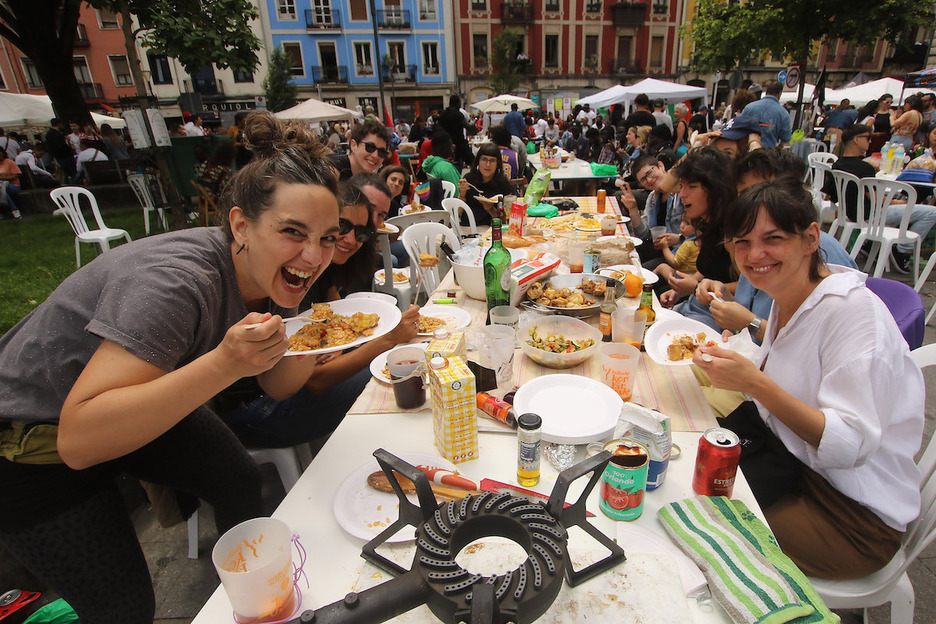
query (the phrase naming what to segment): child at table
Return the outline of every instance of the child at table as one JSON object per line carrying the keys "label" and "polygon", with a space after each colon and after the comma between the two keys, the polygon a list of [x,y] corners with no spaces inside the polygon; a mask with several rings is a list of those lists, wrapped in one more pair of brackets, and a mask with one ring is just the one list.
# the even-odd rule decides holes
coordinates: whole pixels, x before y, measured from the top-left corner
{"label": "child at table", "polygon": [[688,274],[694,274],[696,270],[696,262],[699,252],[699,243],[695,236],[696,231],[689,214],[683,213],[679,228],[680,234],[684,239],[674,254],[664,240],[659,246],[655,240],[653,245],[662,251],[665,263],[659,265],[652,271],[666,280],[675,270]]}

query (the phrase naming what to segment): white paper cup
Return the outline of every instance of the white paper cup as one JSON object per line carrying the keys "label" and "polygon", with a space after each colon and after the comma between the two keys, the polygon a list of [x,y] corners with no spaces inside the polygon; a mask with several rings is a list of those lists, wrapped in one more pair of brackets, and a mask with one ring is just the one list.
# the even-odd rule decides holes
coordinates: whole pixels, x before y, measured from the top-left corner
{"label": "white paper cup", "polygon": [[255,518],[237,525],[222,535],[212,550],[212,561],[239,621],[272,622],[288,618],[295,611],[294,586],[292,567],[292,532],[284,522],[270,518]]}
{"label": "white paper cup", "polygon": [[515,330],[517,329],[520,313],[519,309],[511,306],[496,306],[490,309],[490,320],[492,325],[501,325],[508,326]]}
{"label": "white paper cup", "polygon": [[639,349],[628,343],[602,343],[600,353],[602,368],[602,380],[625,401],[629,401],[632,395],[639,361],[640,353]]}

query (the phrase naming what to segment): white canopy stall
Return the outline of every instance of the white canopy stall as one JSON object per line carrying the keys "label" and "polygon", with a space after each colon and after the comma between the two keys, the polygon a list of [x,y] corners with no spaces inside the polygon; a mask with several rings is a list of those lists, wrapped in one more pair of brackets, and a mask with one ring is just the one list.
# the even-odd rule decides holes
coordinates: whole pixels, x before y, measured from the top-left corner
{"label": "white canopy stall", "polygon": [[630,109],[632,101],[639,94],[644,93],[651,99],[662,98],[668,103],[675,103],[690,99],[703,98],[704,103],[708,105],[708,92],[706,88],[692,86],[664,81],[652,78],[647,78],[635,84],[627,86],[616,85],[605,90],[578,100],[578,104],[589,104],[595,107],[605,107],[619,103],[624,103],[626,109]]}
{"label": "white canopy stall", "polygon": [[[0,92],[0,127],[15,127],[38,126],[47,127],[55,115],[50,98],[46,95],[40,95],[5,93]],[[117,129],[126,127],[126,122],[122,119],[92,112],[91,116],[98,128],[104,123],[109,124],[112,128]]]}

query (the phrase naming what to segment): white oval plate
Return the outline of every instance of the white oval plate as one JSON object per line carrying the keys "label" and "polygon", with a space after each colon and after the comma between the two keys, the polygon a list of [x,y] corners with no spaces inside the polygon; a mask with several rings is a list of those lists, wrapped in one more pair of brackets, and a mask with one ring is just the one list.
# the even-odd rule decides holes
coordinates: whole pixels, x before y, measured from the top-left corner
{"label": "white oval plate", "polygon": [[[410,280],[409,276],[405,270],[400,270],[394,269],[393,273],[402,275],[406,277],[406,279],[402,281],[395,280],[393,284],[408,284]],[[375,281],[378,285],[383,285],[385,281],[385,271],[381,269],[376,272],[374,277]]]}
{"label": "white oval plate", "polygon": [[[655,305],[653,308],[656,314],[656,322],[660,322],[670,320],[676,320],[686,318],[674,310],[666,308],[661,305]],[[626,311],[636,311],[638,306],[628,306],[630,307],[620,308]]]}
{"label": "white oval plate", "polygon": [[[613,434],[624,403],[619,395],[603,383],[580,375],[564,374],[544,375],[526,383],[517,390],[514,400],[514,407],[518,415],[529,412],[537,414],[542,418],[542,437],[545,441],[563,444],[582,444],[607,438]],[[587,409],[582,408],[587,404]]]}
{"label": "white oval plate", "polygon": [[[351,535],[369,542],[398,518],[398,500],[396,494],[377,491],[367,484],[367,476],[381,469],[375,458],[374,460],[358,468],[343,481],[336,492],[333,507],[333,512],[340,526]],[[413,465],[426,465],[456,471],[454,464],[437,456],[418,453],[397,453],[396,455]],[[406,535],[406,531],[399,532],[386,541],[393,544],[415,539],[415,527],[411,535]],[[415,504],[417,500],[415,494],[409,497]]]}
{"label": "white oval plate", "polygon": [[[285,356],[291,356],[321,354],[340,351],[363,344],[387,333],[396,327],[402,317],[401,311],[396,307],[382,301],[371,299],[356,298],[328,302],[334,313],[349,316],[356,312],[369,313],[375,313],[379,315],[379,322],[370,336],[362,336],[347,344],[306,351],[286,351]],[[287,337],[291,336],[300,330],[309,321],[298,319],[293,321],[286,321],[286,329]]]}
{"label": "white oval plate", "polygon": [[622,216],[618,216],[618,223],[627,223],[631,221],[631,217],[624,215],[620,215]]}
{"label": "white oval plate", "polygon": [[394,296],[381,292],[366,292],[362,291],[349,294],[344,299],[371,299],[381,301],[396,306],[397,304],[397,300]]}
{"label": "white oval plate", "polygon": [[370,363],[369,368],[374,378],[381,382],[389,384],[391,380],[384,370],[387,364],[388,355],[394,351],[402,348],[417,347],[425,350],[429,343],[418,343],[416,344],[402,344],[376,356]]}
{"label": "white oval plate", "polygon": [[[431,304],[423,306],[420,310],[419,315],[439,318],[445,321],[446,327],[449,331],[455,331],[467,328],[471,324],[472,320],[471,315],[466,311],[451,304]],[[419,336],[431,336],[431,333],[420,333]]]}
{"label": "white oval plate", "polygon": [[578,225],[575,225],[575,229],[579,231],[586,232],[598,232],[601,230],[600,226],[591,228],[587,227],[583,227]]}
{"label": "white oval plate", "polygon": [[[638,267],[633,265],[612,265],[614,266],[604,267],[598,270],[598,274],[607,277],[611,277],[614,272],[620,272],[624,271],[634,273],[638,273]],[[651,271],[640,267],[640,271],[639,273],[644,279],[646,283],[653,284],[659,281],[659,276]]]}
{"label": "white oval plate", "polygon": [[378,234],[396,234],[400,233],[399,227],[393,224],[385,222],[381,228],[376,230]]}
{"label": "white oval plate", "polygon": [[666,366],[688,366],[692,364],[692,359],[676,361],[669,360],[667,356],[667,349],[677,336],[685,334],[693,335],[704,333],[707,339],[715,342],[720,348],[728,348],[716,331],[701,322],[689,318],[684,317],[677,319],[665,320],[654,323],[646,332],[644,342],[647,355],[656,363]]}

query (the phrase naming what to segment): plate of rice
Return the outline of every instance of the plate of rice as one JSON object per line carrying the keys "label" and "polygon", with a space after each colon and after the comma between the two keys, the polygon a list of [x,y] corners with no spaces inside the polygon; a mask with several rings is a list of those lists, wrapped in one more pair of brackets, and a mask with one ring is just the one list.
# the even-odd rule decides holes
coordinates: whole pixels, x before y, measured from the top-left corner
{"label": "plate of rice", "polygon": [[402,314],[398,308],[383,301],[372,299],[355,298],[328,302],[332,314],[326,317],[323,321],[315,322],[299,319],[285,322],[289,346],[285,356],[320,354],[343,350],[363,344],[383,335],[394,329],[401,320]]}

